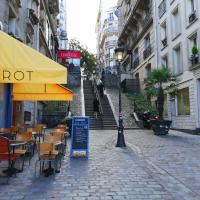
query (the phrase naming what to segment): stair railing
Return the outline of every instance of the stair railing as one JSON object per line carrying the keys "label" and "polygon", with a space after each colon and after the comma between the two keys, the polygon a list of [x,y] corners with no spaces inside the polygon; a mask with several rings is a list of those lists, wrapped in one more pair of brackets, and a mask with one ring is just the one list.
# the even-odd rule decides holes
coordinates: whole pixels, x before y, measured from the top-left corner
{"label": "stair railing", "polygon": [[97,85],[95,77],[93,80],[92,78],[92,83],[93,89],[95,96],[99,102],[99,108],[100,116],[102,116],[103,112],[103,110],[100,97],[99,92],[97,88]]}

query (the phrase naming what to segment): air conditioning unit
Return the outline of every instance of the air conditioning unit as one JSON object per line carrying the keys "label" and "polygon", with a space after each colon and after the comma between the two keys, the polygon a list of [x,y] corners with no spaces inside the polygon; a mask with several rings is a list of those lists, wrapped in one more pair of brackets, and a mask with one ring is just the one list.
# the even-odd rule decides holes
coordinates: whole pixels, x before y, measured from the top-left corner
{"label": "air conditioning unit", "polygon": [[196,18],[196,12],[194,10],[189,16],[189,23],[192,23]]}

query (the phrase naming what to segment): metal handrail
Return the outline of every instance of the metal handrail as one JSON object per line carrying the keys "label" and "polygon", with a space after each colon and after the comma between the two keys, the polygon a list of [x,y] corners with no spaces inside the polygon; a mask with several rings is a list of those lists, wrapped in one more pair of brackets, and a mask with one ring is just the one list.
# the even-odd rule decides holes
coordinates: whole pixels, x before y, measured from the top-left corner
{"label": "metal handrail", "polygon": [[96,79],[94,79],[96,78],[92,79],[92,83],[94,92],[96,97],[99,102],[99,111],[102,116],[103,112],[103,111],[101,102],[99,94],[97,87]]}

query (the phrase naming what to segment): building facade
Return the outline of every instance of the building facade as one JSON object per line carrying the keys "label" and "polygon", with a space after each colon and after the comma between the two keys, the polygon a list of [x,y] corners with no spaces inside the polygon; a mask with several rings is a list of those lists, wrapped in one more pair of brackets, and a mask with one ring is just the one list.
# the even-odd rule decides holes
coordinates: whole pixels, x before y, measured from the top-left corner
{"label": "building facade", "polygon": [[67,46],[68,44],[67,27],[66,8],[66,0],[59,0],[59,13],[57,17],[58,25],[57,31],[59,42],[59,49],[65,50],[69,47]]}
{"label": "building facade", "polygon": [[194,47],[198,50],[200,42],[200,2],[197,0],[162,0],[158,1],[155,1],[155,27],[157,50],[156,54],[158,66],[166,66],[178,77],[177,94],[173,95],[169,93],[165,95],[166,103],[166,117],[172,120],[172,128],[185,129],[193,131],[198,131],[200,127],[200,108],[199,104],[200,100],[200,75],[199,52],[193,53]]}
{"label": "building facade", "polygon": [[103,1],[101,1],[97,18],[96,26],[97,40],[97,59],[98,65],[101,69],[105,69],[106,73],[116,73],[116,66],[115,61],[114,50],[117,46],[118,32],[118,18],[117,7],[115,6],[108,8],[109,7],[104,7]]}
{"label": "building facade", "polygon": [[[57,0],[1,0],[0,7],[0,20],[3,31],[14,37],[22,42],[47,56],[52,59],[55,59],[56,51],[58,49],[57,28],[57,21],[56,17],[59,12],[59,1]],[[37,116],[41,114],[41,109],[40,102],[12,102],[11,94],[12,90],[12,84],[0,84],[0,98],[1,106],[0,119],[3,119],[0,123],[0,127],[7,127],[12,125],[10,124],[23,123],[33,124],[37,123]],[[13,123],[11,113],[14,113]]]}
{"label": "building facade", "polygon": [[151,69],[155,67],[155,55],[154,50],[155,48],[153,22],[153,5],[151,0],[118,0],[118,8],[120,13],[119,20],[119,33],[118,44],[126,50],[126,55],[124,60],[122,64],[123,65],[122,70],[122,79],[136,79],[140,81],[140,89],[144,89],[144,81],[147,77],[151,70]]}

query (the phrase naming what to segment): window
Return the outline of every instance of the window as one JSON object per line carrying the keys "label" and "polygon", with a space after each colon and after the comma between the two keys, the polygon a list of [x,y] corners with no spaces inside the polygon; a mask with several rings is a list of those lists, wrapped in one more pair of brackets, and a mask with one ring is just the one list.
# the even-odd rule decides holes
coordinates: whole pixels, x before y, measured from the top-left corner
{"label": "window", "polygon": [[148,33],[144,40],[144,47],[143,58],[144,60],[151,55],[151,51],[150,38],[150,33]]}
{"label": "window", "polygon": [[158,8],[159,10],[159,17],[161,18],[164,14],[166,11],[166,0],[163,0],[160,4]]}
{"label": "window", "polygon": [[8,22],[8,33],[12,34],[11,33],[14,35],[16,35],[16,18],[10,18]]}
{"label": "window", "polygon": [[144,40],[144,46],[146,50],[150,45],[150,33],[148,33]]}
{"label": "window", "polygon": [[166,55],[162,57],[161,64],[163,66],[168,67],[168,56]]}
{"label": "window", "polygon": [[151,64],[148,64],[145,68],[145,78],[147,78],[151,72]]}
{"label": "window", "polygon": [[181,22],[180,21],[179,10],[177,7],[172,13],[172,18],[171,22],[172,24],[172,38],[174,38],[178,36],[180,34],[181,30],[181,25],[180,27]]}
{"label": "window", "polygon": [[113,48],[109,48],[109,56],[110,58],[114,58],[114,49]]}
{"label": "window", "polygon": [[139,56],[138,49],[137,47],[134,51],[133,56],[133,60],[137,59]]}
{"label": "window", "polygon": [[188,17],[187,21],[188,19],[188,24],[192,23],[196,18],[196,7],[195,0],[186,0],[186,12]]}
{"label": "window", "polygon": [[113,23],[109,23],[108,26],[108,32],[112,32],[113,30]]}
{"label": "window", "polygon": [[174,63],[173,61],[174,65],[173,72],[178,75],[179,73],[180,75],[183,71],[183,68],[181,60],[181,49],[180,45],[176,47],[173,49],[173,55]]}
{"label": "window", "polygon": [[113,13],[109,13],[108,16],[109,14],[108,20],[110,21],[114,20],[114,18]]}
{"label": "window", "polygon": [[161,28],[160,32],[161,30],[161,39],[162,47],[168,46],[167,45],[167,32],[166,21],[165,21],[161,24],[160,28]]}
{"label": "window", "polygon": [[189,87],[185,88],[181,90],[178,91],[177,97],[178,111],[178,115],[190,115],[190,107],[189,92],[189,88],[187,88]]}
{"label": "window", "polygon": [[188,50],[188,54],[189,58],[191,58],[192,52],[192,48],[194,45],[198,47],[197,38],[197,33],[194,33],[193,35],[188,38],[189,39]]}
{"label": "window", "polygon": [[134,51],[133,56],[133,67],[136,68],[139,64],[139,54],[138,49],[137,47]]}

